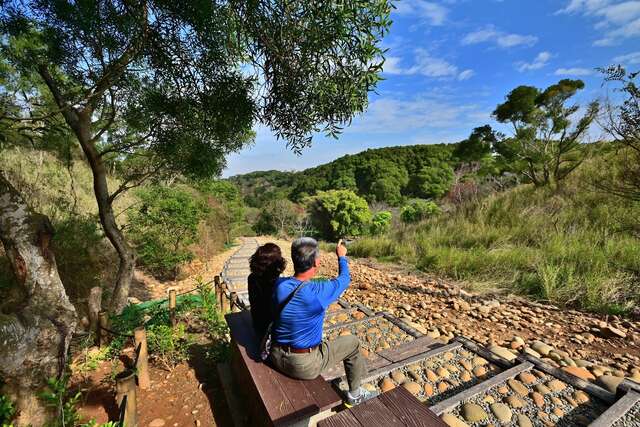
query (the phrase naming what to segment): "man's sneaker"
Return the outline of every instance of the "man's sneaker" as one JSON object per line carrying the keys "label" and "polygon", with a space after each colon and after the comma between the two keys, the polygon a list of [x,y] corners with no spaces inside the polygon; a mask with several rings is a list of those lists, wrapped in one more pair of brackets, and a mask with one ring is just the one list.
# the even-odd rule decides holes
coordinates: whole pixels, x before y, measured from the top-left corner
{"label": "man's sneaker", "polygon": [[380,394],[376,391],[368,391],[361,387],[359,395],[355,398],[351,397],[350,393],[347,393],[345,397],[344,405],[346,408],[350,408],[363,402],[376,397]]}

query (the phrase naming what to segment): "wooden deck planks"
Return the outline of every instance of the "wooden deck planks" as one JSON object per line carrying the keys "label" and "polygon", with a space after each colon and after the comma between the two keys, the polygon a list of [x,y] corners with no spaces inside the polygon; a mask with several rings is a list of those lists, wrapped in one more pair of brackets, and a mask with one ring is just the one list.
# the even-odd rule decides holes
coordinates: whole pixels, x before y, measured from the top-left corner
{"label": "wooden deck planks", "polygon": [[442,421],[436,414],[431,411],[422,403],[418,400],[408,391],[403,387],[398,387],[390,391],[381,395],[379,399],[394,415],[400,419],[404,426],[413,427],[447,427],[447,424]]}
{"label": "wooden deck planks", "polygon": [[442,345],[433,339],[427,336],[423,336],[415,339],[415,340],[393,349],[379,351],[377,354],[393,363],[401,361],[426,351],[437,345]]}
{"label": "wooden deck planks", "polygon": [[378,397],[356,406],[351,409],[352,414],[362,426],[373,426],[398,427],[404,426],[404,424],[397,418],[395,414],[386,407]]}

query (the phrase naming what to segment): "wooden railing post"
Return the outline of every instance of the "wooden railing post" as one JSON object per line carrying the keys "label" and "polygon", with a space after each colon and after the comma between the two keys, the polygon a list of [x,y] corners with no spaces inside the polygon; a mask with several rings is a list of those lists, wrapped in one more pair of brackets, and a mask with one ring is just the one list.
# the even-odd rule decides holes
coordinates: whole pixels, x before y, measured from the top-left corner
{"label": "wooden railing post", "polygon": [[230,308],[232,312],[239,312],[240,310],[239,300],[236,292],[231,292],[230,295],[230,303],[231,307]]}
{"label": "wooden railing post", "polygon": [[121,427],[137,427],[137,412],[136,391],[135,372],[131,370],[127,370],[122,372],[116,376],[116,400],[119,410],[120,415],[119,419]]}
{"label": "wooden railing post", "polygon": [[215,290],[216,297],[219,311],[222,312],[223,307],[222,304],[222,300],[223,296],[221,280],[220,281],[220,276],[215,276],[214,278]]}
{"label": "wooden railing post", "polygon": [[102,309],[98,314],[98,344],[100,348],[109,344],[109,335],[107,331],[109,328],[109,319],[108,312]]}
{"label": "wooden railing post", "polygon": [[176,316],[176,291],[175,289],[171,289],[170,291],[169,289],[169,304],[170,318],[171,324],[172,326],[176,326],[177,321]]}
{"label": "wooden railing post", "polygon": [[100,335],[99,320],[99,314],[101,310],[102,302],[102,287],[94,287],[91,288],[87,302],[88,307],[89,329],[90,333],[94,334],[95,343],[100,345],[99,340]]}
{"label": "wooden railing post", "polygon": [[221,288],[222,290],[221,303],[222,301],[222,308],[221,310],[223,315],[229,311],[229,301],[226,296],[227,292],[227,287],[226,283],[223,283]]}
{"label": "wooden railing post", "polygon": [[135,348],[137,352],[136,359],[136,371],[138,379],[138,384],[141,389],[148,389],[150,385],[148,366],[148,359],[147,340],[145,328],[142,326],[134,329],[134,338]]}

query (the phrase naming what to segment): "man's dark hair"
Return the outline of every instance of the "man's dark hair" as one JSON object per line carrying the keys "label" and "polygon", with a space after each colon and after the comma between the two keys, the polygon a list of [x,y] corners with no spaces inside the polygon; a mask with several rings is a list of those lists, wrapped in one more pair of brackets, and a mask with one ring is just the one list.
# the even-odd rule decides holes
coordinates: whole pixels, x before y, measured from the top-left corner
{"label": "man's dark hair", "polygon": [[297,239],[292,243],[291,250],[291,255],[294,267],[295,274],[306,272],[314,266],[315,262],[319,255],[319,247],[317,242],[315,239],[308,237],[302,237]]}

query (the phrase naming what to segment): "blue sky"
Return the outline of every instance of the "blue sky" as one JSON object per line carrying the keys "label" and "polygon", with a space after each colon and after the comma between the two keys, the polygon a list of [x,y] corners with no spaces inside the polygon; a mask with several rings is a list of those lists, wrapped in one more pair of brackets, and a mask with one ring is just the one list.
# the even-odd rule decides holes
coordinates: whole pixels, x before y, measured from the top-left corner
{"label": "blue sky", "polygon": [[602,86],[602,77],[593,69],[619,62],[635,70],[640,68],[640,1],[600,0],[445,0],[439,1],[403,0],[395,2],[397,9],[392,12],[393,26],[382,44],[389,49],[383,75],[385,79],[370,96],[369,108],[336,140],[317,136],[312,147],[299,156],[290,151],[265,128],[258,126],[255,145],[229,156],[224,176],[259,170],[299,170],[327,162],[343,155],[386,146],[456,142],[466,137],[474,127],[488,123],[495,125],[489,114],[511,89],[523,84],[544,88],[562,78],[582,78],[587,86],[577,98],[582,104],[606,96],[607,88]]}

